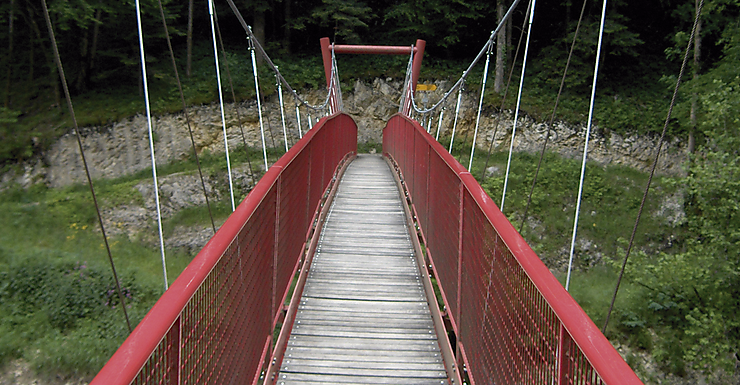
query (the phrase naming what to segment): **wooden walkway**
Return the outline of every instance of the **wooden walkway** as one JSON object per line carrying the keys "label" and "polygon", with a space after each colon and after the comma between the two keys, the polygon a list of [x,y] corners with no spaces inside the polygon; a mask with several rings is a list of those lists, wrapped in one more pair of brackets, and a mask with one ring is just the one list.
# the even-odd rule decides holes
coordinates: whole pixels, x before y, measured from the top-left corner
{"label": "wooden walkway", "polygon": [[379,155],[360,155],[347,169],[341,181],[322,231],[278,378],[277,384],[448,384],[432,319],[415,259],[400,195],[388,165]]}

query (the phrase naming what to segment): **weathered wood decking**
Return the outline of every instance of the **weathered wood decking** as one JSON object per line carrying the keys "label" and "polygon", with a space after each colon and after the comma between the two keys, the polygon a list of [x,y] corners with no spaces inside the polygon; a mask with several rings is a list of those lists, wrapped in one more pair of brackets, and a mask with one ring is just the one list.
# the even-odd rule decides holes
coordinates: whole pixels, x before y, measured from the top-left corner
{"label": "weathered wood decking", "polygon": [[319,383],[336,384],[448,384],[447,376],[410,239],[401,199],[389,167],[379,155],[360,155],[347,169],[341,181],[322,231],[278,378],[277,384]]}

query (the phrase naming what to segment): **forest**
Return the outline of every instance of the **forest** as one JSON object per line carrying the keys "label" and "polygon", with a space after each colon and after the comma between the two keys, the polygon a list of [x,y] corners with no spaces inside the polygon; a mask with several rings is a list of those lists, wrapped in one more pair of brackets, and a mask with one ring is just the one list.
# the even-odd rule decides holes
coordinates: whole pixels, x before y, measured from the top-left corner
{"label": "forest", "polygon": [[[604,130],[655,137],[661,132],[686,46],[690,46],[689,63],[668,127],[669,137],[688,151],[684,174],[666,182],[682,193],[685,218],[675,226],[676,239],[669,246],[650,254],[637,249],[627,265],[626,279],[641,290],[618,315],[607,335],[649,352],[663,371],[682,377],[691,369],[719,379],[719,373],[740,375],[740,202],[740,0],[701,0],[702,11],[693,41],[688,41],[700,0],[609,1],[597,98],[603,109],[595,117]],[[459,0],[280,0],[258,1],[234,0],[274,61],[294,71],[288,79],[298,87],[317,88],[322,84],[318,40],[326,35],[338,44],[370,44],[409,45],[419,38],[427,41],[424,78],[455,78],[488,38],[511,1]],[[82,124],[105,124],[143,111],[139,51],[133,0],[47,0],[73,99],[81,100]],[[4,0],[0,6],[0,166],[3,172],[41,154],[70,127],[43,14],[42,0]],[[596,53],[601,2],[565,0],[538,4],[531,39],[527,113],[542,120],[549,115],[583,6],[584,14],[566,85],[561,118],[577,124],[585,120],[585,106],[569,107],[589,94]],[[215,85],[203,85],[212,78],[212,50],[207,1],[161,0],[190,104],[209,103],[215,99]],[[177,109],[178,100],[157,0],[141,0],[150,81],[161,113]],[[514,58],[526,7],[522,5],[496,39],[495,66],[491,71],[494,95],[503,94],[508,70],[521,65],[521,54]],[[236,62],[248,54],[245,34],[225,0],[215,1],[225,45]],[[375,62],[357,60],[339,70],[348,79],[384,76],[403,77],[404,62],[389,74]],[[22,274],[13,272],[0,247],[0,297],[21,299]],[[249,74],[245,74],[236,93],[241,98],[251,97]],[[0,359],[20,355],[17,351],[0,351]]]}

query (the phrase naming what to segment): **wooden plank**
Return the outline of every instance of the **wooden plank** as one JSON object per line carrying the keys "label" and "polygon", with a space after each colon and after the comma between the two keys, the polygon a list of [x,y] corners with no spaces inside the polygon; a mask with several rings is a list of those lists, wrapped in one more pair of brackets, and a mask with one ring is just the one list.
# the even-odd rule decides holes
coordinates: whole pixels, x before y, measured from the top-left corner
{"label": "wooden plank", "polygon": [[295,373],[308,374],[331,375],[367,376],[378,377],[385,377],[389,378],[398,377],[407,377],[423,379],[429,378],[432,379],[443,379],[447,377],[444,369],[434,368],[411,369],[411,368],[396,369],[380,368],[375,367],[369,368],[357,368],[349,366],[339,367],[326,367],[305,365],[292,363],[284,365],[281,369],[281,373]]}
{"label": "wooden plank", "polygon": [[[316,370],[320,368],[339,368],[362,369],[368,369],[377,368],[377,362],[371,362],[359,360],[333,359],[296,359],[288,358],[283,363],[282,370],[294,372],[306,372]],[[383,369],[402,371],[400,370],[417,370],[444,371],[444,367],[440,359],[433,362],[410,363],[406,362],[383,362]],[[301,370],[301,368],[317,368],[315,369]]]}
{"label": "wooden plank", "polygon": [[304,311],[300,319],[296,320],[296,324],[301,324],[302,320],[314,322],[326,322],[334,320],[338,322],[368,324],[375,325],[379,327],[387,327],[388,324],[384,323],[383,320],[388,320],[389,323],[402,321],[406,324],[426,323],[432,321],[428,314],[423,313],[390,317],[384,314],[378,315],[368,314],[362,317],[357,317],[351,314],[339,311],[335,312],[327,311]]}
{"label": "wooden plank", "polygon": [[408,339],[429,340],[436,339],[436,334],[427,330],[419,328],[388,328],[384,329],[376,328],[372,329],[363,327],[342,326],[304,325],[305,326],[296,325],[293,330],[294,335],[317,336],[354,337],[363,338],[392,339]]}
{"label": "wooden plank", "polygon": [[[409,351],[389,349],[371,349],[355,348],[349,349],[335,346],[331,347],[315,347],[291,346],[286,349],[286,357],[298,359],[317,359],[321,360],[326,359],[338,360],[344,357],[360,356],[365,357],[368,362],[406,362],[409,356],[414,357],[417,362],[437,362],[442,359],[440,354],[429,354],[423,351]],[[301,357],[310,355],[316,355],[312,358],[308,357]]]}
{"label": "wooden plank", "polygon": [[434,340],[393,339],[389,338],[381,339],[353,337],[339,337],[329,338],[318,336],[291,335],[288,346],[319,347],[336,347],[348,349],[387,350],[394,350],[430,352],[439,352],[438,341]]}
{"label": "wooden plank", "polygon": [[278,378],[277,383],[281,385],[302,384],[343,384],[347,385],[380,384],[414,385],[445,384],[450,384],[446,379],[434,379],[411,377],[389,377],[348,375],[329,375],[296,373],[280,373]]}

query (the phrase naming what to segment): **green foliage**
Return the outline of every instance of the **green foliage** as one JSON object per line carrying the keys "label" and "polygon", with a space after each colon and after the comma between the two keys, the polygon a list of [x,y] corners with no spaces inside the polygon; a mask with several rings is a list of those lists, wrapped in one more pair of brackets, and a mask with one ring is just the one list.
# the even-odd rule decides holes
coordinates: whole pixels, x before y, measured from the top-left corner
{"label": "green foliage", "polygon": [[[5,331],[0,338],[0,364],[12,358],[25,357],[47,372],[88,374],[96,372],[124,339],[128,331],[104,335],[105,339],[90,335],[91,330],[115,323],[118,329],[125,328],[115,291],[110,273],[104,270],[104,265],[75,261],[76,255],[48,250],[23,254],[2,248],[0,252],[0,302],[0,312],[4,315],[0,319],[0,330]],[[147,293],[138,289],[136,283],[130,280],[124,288],[131,308],[151,306],[151,298],[134,293]],[[50,357],[54,357],[54,362],[46,361]],[[62,342],[74,339],[75,343]],[[67,360],[63,365],[60,360]]]}
{"label": "green foliage", "polygon": [[369,27],[367,23],[373,18],[373,13],[371,8],[367,6],[364,2],[356,0],[322,0],[322,4],[317,6],[311,11],[310,16],[300,17],[296,22],[295,27],[300,30],[305,29],[305,23],[317,24],[322,27],[334,27],[335,40],[347,43],[357,44],[361,41],[358,29],[366,29]]}
{"label": "green foliage", "polygon": [[394,33],[409,39],[423,37],[429,39],[435,44],[445,48],[451,47],[459,43],[466,35],[465,31],[472,21],[484,17],[484,9],[490,12],[493,7],[489,3],[482,2],[459,0],[450,1],[440,0],[431,1],[416,0],[395,3],[387,11],[384,16],[384,23],[392,22],[396,25]]}
{"label": "green foliage", "polygon": [[669,370],[682,374],[685,363],[696,369],[711,372],[720,367],[732,373],[736,364],[735,354],[740,348],[740,322],[736,316],[740,295],[740,205],[740,159],[738,152],[740,145],[740,122],[737,117],[740,110],[740,86],[737,75],[730,68],[737,58],[738,35],[736,30],[730,32],[725,57],[716,68],[703,75],[693,84],[708,85],[704,79],[714,77],[711,90],[703,91],[700,102],[707,115],[700,123],[706,142],[697,155],[693,157],[688,176],[679,182],[687,196],[686,211],[686,238],[682,249],[676,253],[663,253],[653,256],[640,253],[631,261],[629,275],[636,282],[649,288],[644,294],[644,307],[638,309],[642,317],[662,335],[674,336],[659,342],[656,357],[665,359]]}
{"label": "green foliage", "polygon": [[[619,258],[620,238],[627,238],[634,222],[634,216],[642,197],[642,189],[647,179],[645,174],[629,168],[617,166],[602,167],[588,162],[577,237],[588,241],[577,246],[575,266],[586,270],[610,258]],[[570,244],[580,170],[580,160],[568,159],[555,154],[546,154],[533,195],[523,236],[543,260],[549,264],[560,263]],[[517,229],[521,227],[522,220],[538,159],[538,155],[523,153],[514,153],[512,160],[504,208],[504,212]],[[489,165],[499,169],[491,176],[480,183],[498,205],[500,203],[506,168],[507,154],[503,152],[493,152]],[[643,219],[643,230],[637,236],[638,244],[652,243],[661,244],[669,240],[671,229],[657,217],[645,215]],[[479,148],[473,167],[473,175],[477,176],[481,174],[486,155]],[[669,194],[675,189],[664,185],[659,178],[656,188],[658,197]],[[658,209],[659,199],[655,194],[648,200],[646,209],[650,212]],[[471,150],[467,147],[462,158],[465,164]]]}
{"label": "green foliage", "polygon": [[382,147],[382,143],[373,143],[367,142],[365,143],[358,143],[358,153],[368,153],[373,152],[378,154],[382,154],[383,150]]}
{"label": "green foliage", "polygon": [[[11,359],[22,357],[32,364],[40,374],[88,376],[98,371],[128,334],[94,213],[87,186],[80,185],[59,189],[50,189],[39,183],[28,189],[12,188],[0,193],[0,208],[8,220],[0,222],[0,365]],[[161,264],[158,248],[147,240],[134,242],[125,237],[114,237],[109,240],[132,322],[135,326],[162,293]],[[141,196],[133,186],[146,181],[130,177],[95,182],[103,209],[123,204],[141,204]],[[168,275],[172,282],[191,260],[191,255],[179,250],[167,250]],[[191,223],[207,223],[202,214],[203,208],[197,208],[177,216],[178,223],[167,222],[168,226]],[[219,208],[226,204],[216,204],[216,214],[229,215]],[[215,165],[217,160],[206,157],[206,164]]]}

